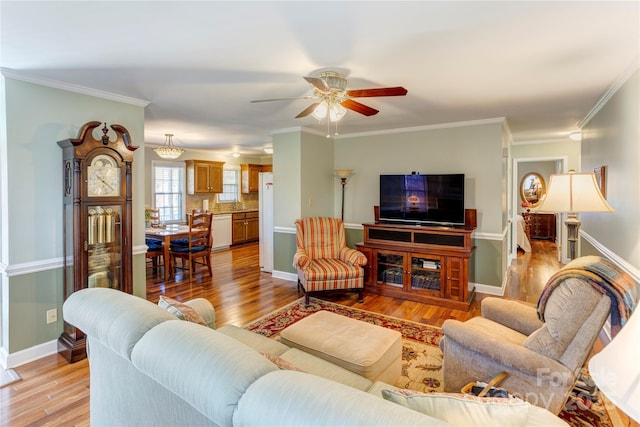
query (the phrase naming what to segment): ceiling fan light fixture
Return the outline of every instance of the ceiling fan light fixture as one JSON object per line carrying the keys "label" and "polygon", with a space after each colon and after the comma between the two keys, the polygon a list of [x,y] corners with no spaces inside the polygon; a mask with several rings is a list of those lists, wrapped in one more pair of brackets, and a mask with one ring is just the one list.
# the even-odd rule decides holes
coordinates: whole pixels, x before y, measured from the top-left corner
{"label": "ceiling fan light fixture", "polygon": [[315,119],[320,120],[324,119],[326,117],[328,109],[328,105],[326,101],[324,99],[314,110],[311,114]]}
{"label": "ceiling fan light fixture", "polygon": [[333,102],[325,100],[323,100],[314,110],[311,115],[318,120],[324,120],[329,114],[329,121],[334,122],[339,121],[346,114],[347,110],[343,106],[338,103]]}
{"label": "ceiling fan light fixture", "polygon": [[177,159],[185,150],[181,148],[174,146],[172,140],[174,134],[165,134],[165,143],[163,146],[155,148],[154,150],[158,156],[164,159],[171,160]]}
{"label": "ceiling fan light fixture", "polygon": [[342,105],[335,103],[334,102],[329,109],[329,118],[331,122],[335,122],[340,120],[345,115],[347,111]]}

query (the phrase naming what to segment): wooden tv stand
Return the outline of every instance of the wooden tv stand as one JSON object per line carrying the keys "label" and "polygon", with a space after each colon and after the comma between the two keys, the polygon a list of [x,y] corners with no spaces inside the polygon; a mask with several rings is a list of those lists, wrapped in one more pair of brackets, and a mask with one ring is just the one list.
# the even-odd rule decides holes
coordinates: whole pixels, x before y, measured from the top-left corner
{"label": "wooden tv stand", "polygon": [[476,227],[415,226],[377,223],[364,225],[364,242],[356,244],[356,248],[367,256],[368,262],[365,268],[365,292],[383,295],[456,309],[468,311],[475,292],[475,287],[469,291],[468,278],[468,264],[474,248],[471,244],[471,235]]}

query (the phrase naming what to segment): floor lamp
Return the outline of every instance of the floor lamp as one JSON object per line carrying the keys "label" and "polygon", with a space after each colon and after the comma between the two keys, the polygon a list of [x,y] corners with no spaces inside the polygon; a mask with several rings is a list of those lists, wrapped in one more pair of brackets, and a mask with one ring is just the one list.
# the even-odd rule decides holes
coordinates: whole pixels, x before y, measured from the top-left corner
{"label": "floor lamp", "polygon": [[567,227],[567,239],[569,243],[570,259],[574,259],[576,255],[576,243],[578,239],[578,233],[581,223],[576,214],[584,212],[607,212],[611,213],[615,211],[607,202],[598,187],[594,173],[578,173],[571,171],[567,174],[552,174],[550,180],[547,192],[537,207],[531,210],[535,212],[568,213],[567,218],[564,223]]}
{"label": "floor lamp", "polygon": [[343,169],[339,169],[341,170],[335,170],[335,173],[339,176],[341,181],[340,182],[342,187],[341,218],[343,221],[344,219],[344,204],[345,186],[348,178],[352,175],[353,171],[354,170]]}

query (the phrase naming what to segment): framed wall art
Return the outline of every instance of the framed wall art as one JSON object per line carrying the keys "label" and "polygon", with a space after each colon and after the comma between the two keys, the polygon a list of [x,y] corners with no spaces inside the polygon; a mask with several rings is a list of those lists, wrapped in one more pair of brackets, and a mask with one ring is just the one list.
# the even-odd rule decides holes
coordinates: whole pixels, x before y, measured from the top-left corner
{"label": "framed wall art", "polygon": [[594,169],[595,176],[600,190],[603,196],[606,200],[606,167],[607,166],[603,165],[602,166],[595,168]]}

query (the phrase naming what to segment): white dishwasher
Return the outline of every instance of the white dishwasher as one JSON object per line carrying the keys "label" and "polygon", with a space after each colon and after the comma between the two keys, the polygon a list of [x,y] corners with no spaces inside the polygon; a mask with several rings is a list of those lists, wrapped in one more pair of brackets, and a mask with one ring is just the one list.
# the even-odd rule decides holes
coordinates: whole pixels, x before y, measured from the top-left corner
{"label": "white dishwasher", "polygon": [[232,214],[221,214],[219,215],[213,215],[213,249],[221,249],[230,247],[232,240]]}

